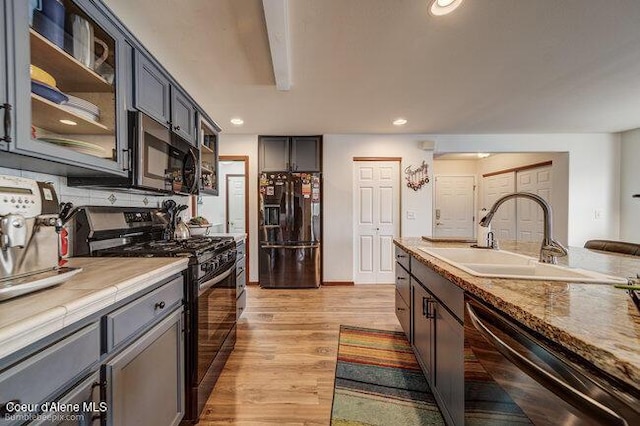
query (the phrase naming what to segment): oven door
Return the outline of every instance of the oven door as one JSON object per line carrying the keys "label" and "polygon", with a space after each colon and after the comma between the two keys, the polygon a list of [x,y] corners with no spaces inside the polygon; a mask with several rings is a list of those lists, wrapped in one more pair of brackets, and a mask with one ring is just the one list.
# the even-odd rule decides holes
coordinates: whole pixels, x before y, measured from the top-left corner
{"label": "oven door", "polygon": [[[465,297],[465,344],[472,352],[493,381],[497,382],[535,425],[577,424],[584,425],[625,425],[640,424],[640,403],[633,395],[621,391],[611,382],[605,382],[604,375],[590,370],[569,358],[551,345],[535,337],[531,333],[498,312],[471,297]],[[472,401],[464,401],[469,406],[473,405]]]}
{"label": "oven door", "polygon": [[198,153],[190,144],[171,132],[168,128],[142,113],[138,112],[132,122],[136,124],[135,131],[137,159],[135,173],[137,181],[136,185],[140,187],[177,193],[188,194],[197,192],[198,158]]}
{"label": "oven door", "polygon": [[228,336],[234,327],[236,320],[236,300],[235,265],[231,264],[224,272],[204,281],[199,284],[197,303],[198,307],[197,312],[197,382],[199,389],[204,382],[214,382],[210,385],[211,389],[220,371],[210,371],[214,360],[221,350]]}

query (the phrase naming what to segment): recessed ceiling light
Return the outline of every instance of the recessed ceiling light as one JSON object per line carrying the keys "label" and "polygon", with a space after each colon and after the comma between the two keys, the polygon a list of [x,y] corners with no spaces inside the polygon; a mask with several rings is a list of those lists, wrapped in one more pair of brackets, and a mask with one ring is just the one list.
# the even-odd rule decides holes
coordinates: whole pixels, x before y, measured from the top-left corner
{"label": "recessed ceiling light", "polygon": [[477,157],[480,158],[486,158],[490,156],[490,154],[488,153],[477,153]]}
{"label": "recessed ceiling light", "polygon": [[403,118],[398,118],[393,121],[393,125],[398,126],[402,126],[406,124],[407,122],[407,120]]}
{"label": "recessed ceiling light", "polygon": [[463,0],[432,0],[431,4],[429,9],[431,14],[435,16],[442,16],[448,14],[452,12],[460,6]]}
{"label": "recessed ceiling light", "polygon": [[73,126],[77,125],[77,122],[71,120],[65,119],[59,119],[60,123],[67,125]]}
{"label": "recessed ceiling light", "polygon": [[234,125],[237,126],[241,126],[244,122],[241,118],[233,118],[229,121]]}

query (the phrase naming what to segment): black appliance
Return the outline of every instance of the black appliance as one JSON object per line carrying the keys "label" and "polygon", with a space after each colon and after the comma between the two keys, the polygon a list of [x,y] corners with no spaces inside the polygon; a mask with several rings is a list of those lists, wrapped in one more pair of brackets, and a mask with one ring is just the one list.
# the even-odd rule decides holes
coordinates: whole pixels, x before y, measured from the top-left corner
{"label": "black appliance", "polygon": [[321,173],[264,172],[260,174],[259,189],[259,233],[260,237],[259,262],[259,283],[262,288],[318,288],[321,283]]}
{"label": "black appliance", "polygon": [[[493,307],[471,296],[465,295],[464,344],[473,354],[489,375],[502,389],[493,388],[492,402],[499,405],[501,391],[505,393],[534,424],[591,425],[640,425],[640,401],[636,390],[592,366],[574,354],[568,352],[555,343],[516,323]],[[465,395],[465,406],[477,408],[480,403],[478,387],[471,378],[462,391]],[[477,368],[473,367],[469,377],[479,377]],[[490,400],[482,400],[485,408],[490,407]]]}
{"label": "black appliance", "polygon": [[166,213],[161,210],[146,208],[108,207],[80,207],[75,215],[71,231],[74,256],[83,255],[125,257],[135,256],[144,257],[189,257],[189,263],[185,284],[185,331],[186,411],[184,420],[196,422],[235,344],[236,338],[236,294],[235,269],[236,251],[234,237],[195,237],[183,240],[163,240],[162,236],[169,221]]}
{"label": "black appliance", "polygon": [[131,165],[131,169],[128,177],[69,177],[67,181],[70,186],[87,186],[117,188],[131,188],[143,191],[183,194],[195,194],[198,190],[199,162],[199,150],[194,146],[174,133],[168,128],[141,112],[129,112],[128,118],[129,126],[129,149],[124,152],[132,157],[128,160]]}

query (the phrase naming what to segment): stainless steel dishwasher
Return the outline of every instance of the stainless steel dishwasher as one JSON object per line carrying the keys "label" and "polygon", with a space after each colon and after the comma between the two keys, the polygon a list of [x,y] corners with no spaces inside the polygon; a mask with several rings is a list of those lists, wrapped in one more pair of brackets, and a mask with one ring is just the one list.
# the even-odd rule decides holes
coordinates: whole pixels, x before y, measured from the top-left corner
{"label": "stainless steel dishwasher", "polygon": [[465,344],[492,378],[503,388],[535,425],[640,425],[640,398],[636,390],[592,366],[586,361],[573,354],[566,352],[556,344],[517,324],[495,309],[465,294]]}

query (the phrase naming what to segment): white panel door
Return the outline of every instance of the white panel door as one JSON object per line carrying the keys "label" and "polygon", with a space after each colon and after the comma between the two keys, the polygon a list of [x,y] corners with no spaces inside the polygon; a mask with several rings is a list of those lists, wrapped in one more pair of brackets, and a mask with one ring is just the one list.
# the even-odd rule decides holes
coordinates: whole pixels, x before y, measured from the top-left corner
{"label": "white panel door", "polygon": [[245,175],[227,175],[227,232],[236,233],[246,233],[245,224]]}
{"label": "white panel door", "polygon": [[434,233],[434,237],[448,237],[467,238],[472,239],[474,236],[474,205],[475,177],[471,176],[437,176],[435,179],[435,191],[434,216],[435,220]]}
{"label": "white panel door", "polygon": [[[520,199],[517,202],[517,237],[518,241],[542,241],[544,223],[542,210],[538,204],[530,200]],[[527,192],[537,194],[550,203],[552,191],[552,166],[547,166],[543,167],[516,172],[516,188],[518,192]]]}
{"label": "white panel door", "polygon": [[[493,205],[496,200],[503,196],[515,192],[515,172],[511,172],[487,177],[483,177],[483,202],[480,207],[489,210]],[[493,219],[491,223],[491,229],[498,240],[514,240],[517,238],[516,227],[516,204],[514,200],[509,200],[500,207]]]}
{"label": "white panel door", "polygon": [[354,283],[393,283],[395,279],[394,268],[394,255],[393,238],[399,235],[399,163],[394,161],[367,161],[361,162],[355,161],[354,167]]}

